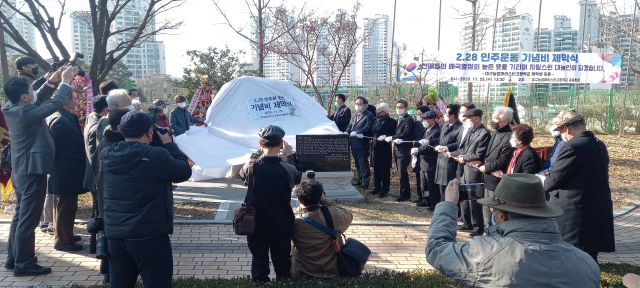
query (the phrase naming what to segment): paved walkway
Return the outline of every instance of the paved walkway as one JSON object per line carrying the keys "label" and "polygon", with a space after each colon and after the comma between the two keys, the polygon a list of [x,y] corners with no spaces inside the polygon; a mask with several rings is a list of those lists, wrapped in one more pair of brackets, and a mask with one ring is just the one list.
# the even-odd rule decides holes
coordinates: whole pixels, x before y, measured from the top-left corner
{"label": "paved walkway", "polygon": [[[212,278],[219,277],[228,278],[249,275],[251,256],[246,244],[246,238],[234,234],[231,225],[175,225],[174,233],[171,238],[174,256],[174,277],[183,277]],[[352,226],[346,233],[348,237],[356,238],[366,244],[373,252],[365,270],[370,271],[389,269],[399,271],[418,268],[433,268],[426,262],[424,251],[426,244],[428,226]],[[53,237],[38,230],[36,235],[36,251],[40,265],[52,267],[53,272],[49,275],[37,277],[13,277],[11,271],[0,268],[0,286],[59,285],[68,285],[73,284],[88,285],[99,284],[103,277],[99,273],[99,260],[88,254],[88,248],[77,253],[62,253],[53,249]],[[601,254],[601,262],[622,262],[640,265],[640,226],[640,209],[636,209],[616,219],[615,224],[617,247],[618,252]],[[0,229],[0,259],[6,259],[6,244],[8,236],[9,224],[1,224]],[[88,237],[84,225],[76,225],[76,232],[84,237],[83,242],[88,247]],[[466,234],[459,233],[458,241],[470,241]]]}

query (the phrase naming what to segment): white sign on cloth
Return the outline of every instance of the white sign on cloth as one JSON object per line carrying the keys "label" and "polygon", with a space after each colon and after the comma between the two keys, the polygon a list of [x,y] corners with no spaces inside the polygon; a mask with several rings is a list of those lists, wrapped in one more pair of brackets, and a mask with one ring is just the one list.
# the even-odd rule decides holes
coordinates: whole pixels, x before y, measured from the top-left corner
{"label": "white sign on cloth", "polygon": [[442,52],[433,58],[437,60],[425,62],[420,66],[416,63],[410,63],[402,75],[402,81],[414,81],[420,74],[420,69],[428,69],[432,73],[439,73],[444,76],[445,81],[456,82],[505,82],[536,83],[620,83],[622,54],[574,53],[534,52],[520,51],[507,52],[502,51],[466,51],[462,52]]}
{"label": "white sign on cloth", "polygon": [[253,97],[247,98],[248,107],[252,120],[258,120],[279,117],[290,116],[294,116],[298,115],[298,111],[295,106],[295,103],[291,97],[279,95],[270,95],[272,96]]}
{"label": "white sign on cloth", "polygon": [[[295,135],[310,134],[320,135],[341,133],[333,121],[329,120],[327,111],[316,100],[288,82],[284,81],[254,77],[241,77],[226,83],[220,90],[208,109],[205,122],[209,127],[193,127],[185,133],[175,138],[175,142],[184,153],[200,167],[204,169],[222,168],[245,163],[249,160],[250,154],[260,149],[258,133],[260,129],[270,124],[280,126],[286,133],[284,140],[296,149]],[[268,103],[279,101],[289,102],[297,110],[293,114],[287,113],[271,117],[253,117],[249,103],[256,98],[264,98],[275,95],[276,99]],[[284,100],[277,100],[280,95]]]}

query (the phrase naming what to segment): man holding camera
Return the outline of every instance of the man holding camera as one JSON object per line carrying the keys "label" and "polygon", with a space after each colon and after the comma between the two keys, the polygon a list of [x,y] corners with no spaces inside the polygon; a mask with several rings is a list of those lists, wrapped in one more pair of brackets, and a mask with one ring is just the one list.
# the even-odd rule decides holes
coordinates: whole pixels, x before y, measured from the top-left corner
{"label": "man holding camera", "polygon": [[491,208],[493,225],[487,229],[487,236],[481,236],[465,243],[457,243],[456,238],[457,207],[460,181],[454,178],[446,188],[445,200],[437,205],[428,233],[427,246],[425,252],[429,263],[443,274],[468,287],[600,287],[600,271],[596,262],[586,253],[563,241],[555,218],[563,214],[563,210],[557,205],[546,201],[545,190],[540,180],[535,175],[516,173],[504,175],[494,192],[493,197],[478,200],[478,202]]}
{"label": "man holding camera", "polygon": [[126,141],[117,143],[101,152],[102,171],[99,176],[103,181],[104,195],[104,227],[110,255],[110,285],[114,287],[134,287],[139,274],[145,287],[171,287],[173,270],[172,253],[169,235],[173,233],[173,207],[172,182],[182,182],[189,179],[191,172],[187,157],[182,153],[169,134],[156,133],[164,147],[154,147],[149,145],[154,137],[151,118],[145,113],[138,111],[130,111],[121,118],[120,132]]}
{"label": "man holding camera", "polygon": [[290,276],[291,263],[289,257],[291,249],[291,238],[294,222],[294,214],[290,205],[292,189],[301,182],[301,175],[293,165],[286,163],[278,156],[280,151],[285,147],[283,139],[286,132],[280,127],[273,125],[268,125],[259,130],[260,144],[263,155],[256,159],[254,155],[248,164],[247,162],[240,173],[240,177],[248,181],[249,170],[252,166],[254,186],[253,201],[256,212],[256,221],[254,234],[247,237],[247,243],[252,255],[251,273],[253,282],[270,282],[269,253],[275,270],[277,279],[281,279]]}
{"label": "man holding camera", "polygon": [[[33,88],[26,79],[19,77],[10,78],[4,86],[4,91],[10,101],[2,108],[9,130],[11,141],[12,180],[16,191],[16,209],[10,228],[5,268],[14,270],[13,276],[33,276],[51,273],[51,268],[39,266],[35,262],[35,240],[34,229],[38,224],[44,204],[47,185],[47,175],[52,172],[55,153],[54,142],[44,119],[64,106],[69,96],[73,94],[70,84],[78,71],[78,67],[71,67],[64,71],[60,69],[47,81],[53,83],[63,81],[51,102],[45,105],[40,105],[48,100],[45,93],[34,93]],[[53,84],[46,83],[40,90],[47,89],[52,89]]]}
{"label": "man holding camera", "polygon": [[201,124],[206,127],[207,125],[202,121],[193,117],[186,107],[186,99],[184,96],[176,95],[174,99],[178,107],[171,111],[170,120],[171,127],[176,137],[183,134],[190,129],[190,126],[196,124]]}

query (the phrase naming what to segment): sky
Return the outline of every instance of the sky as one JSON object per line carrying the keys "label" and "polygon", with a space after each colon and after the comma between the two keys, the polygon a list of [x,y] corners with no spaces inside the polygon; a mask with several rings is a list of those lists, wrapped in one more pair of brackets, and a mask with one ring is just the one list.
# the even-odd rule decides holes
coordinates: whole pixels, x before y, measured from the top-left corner
{"label": "sky", "polygon": [[[170,19],[183,20],[185,24],[178,30],[172,31],[170,35],[159,35],[156,39],[165,43],[167,73],[175,77],[182,77],[183,68],[189,66],[189,60],[186,54],[186,50],[205,50],[208,46],[220,48],[227,46],[234,51],[242,50],[247,52],[241,60],[249,63],[250,45],[245,39],[235,33],[226,23],[211,0],[187,0],[184,4],[160,16],[158,20]],[[436,54],[438,50],[438,8],[441,0],[397,0],[395,31],[395,42],[406,43],[407,49],[402,56],[408,61],[424,49],[430,53]],[[442,0],[440,51],[460,51],[459,32],[468,20],[462,19],[456,9],[466,12],[471,12],[471,4],[465,0]],[[580,5],[578,0],[542,0],[541,28],[553,28],[553,16],[563,14],[570,17],[574,28],[579,26]],[[243,0],[219,0],[222,7],[235,27],[245,27],[244,31],[249,34],[249,16],[248,9]],[[378,14],[387,14],[393,20],[394,0],[361,0],[358,24],[362,26],[366,17],[372,17]],[[499,0],[499,16],[507,8],[516,7],[518,14],[528,13],[534,18],[534,29],[537,25],[540,1],[532,0]],[[306,5],[315,9],[322,14],[334,13],[339,9],[351,11],[357,0],[307,0]],[[69,15],[72,10],[88,10],[88,2],[81,0],[67,0],[67,13],[63,19],[61,31],[63,43],[71,43],[71,36]],[[497,0],[480,1],[487,2],[485,15],[494,18]],[[299,7],[305,3],[301,0],[285,0],[284,5],[290,7]],[[357,54],[357,79],[361,77],[361,54]],[[47,54],[42,40],[37,40],[37,48],[40,53]],[[43,0],[49,8],[56,5],[54,0]],[[623,4],[630,1],[620,0]],[[272,4],[281,2],[272,0]]]}

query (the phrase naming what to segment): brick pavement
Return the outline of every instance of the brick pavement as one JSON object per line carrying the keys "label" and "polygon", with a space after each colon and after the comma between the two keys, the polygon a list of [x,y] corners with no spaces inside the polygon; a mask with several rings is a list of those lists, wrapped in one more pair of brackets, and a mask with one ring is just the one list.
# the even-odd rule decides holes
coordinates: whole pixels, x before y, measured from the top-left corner
{"label": "brick pavement", "polygon": [[[250,274],[251,255],[246,245],[246,238],[234,234],[231,225],[213,225],[193,224],[189,225],[176,225],[171,239],[174,255],[174,277],[221,278],[231,278]],[[428,226],[365,226],[360,225],[349,228],[346,236],[356,238],[366,244],[373,252],[369,262],[366,267],[367,272],[388,269],[399,271],[421,268],[428,269],[432,268],[426,261],[424,253]],[[0,287],[11,286],[48,285],[68,285],[72,284],[91,285],[100,283],[103,277],[99,273],[99,260],[88,254],[87,248],[77,253],[63,253],[53,249],[53,237],[38,230],[36,240],[36,251],[40,265],[51,267],[53,271],[50,275],[35,277],[13,277],[11,271],[0,268]],[[640,236],[640,208],[615,219],[616,238],[618,252],[601,254],[600,261],[633,263],[640,265],[640,244],[637,240]],[[0,227],[0,261],[6,259],[6,247],[9,225],[3,223]],[[82,243],[88,246],[88,236],[83,225],[76,225],[76,232],[84,238]],[[460,233],[458,241],[470,241],[465,233]]]}

